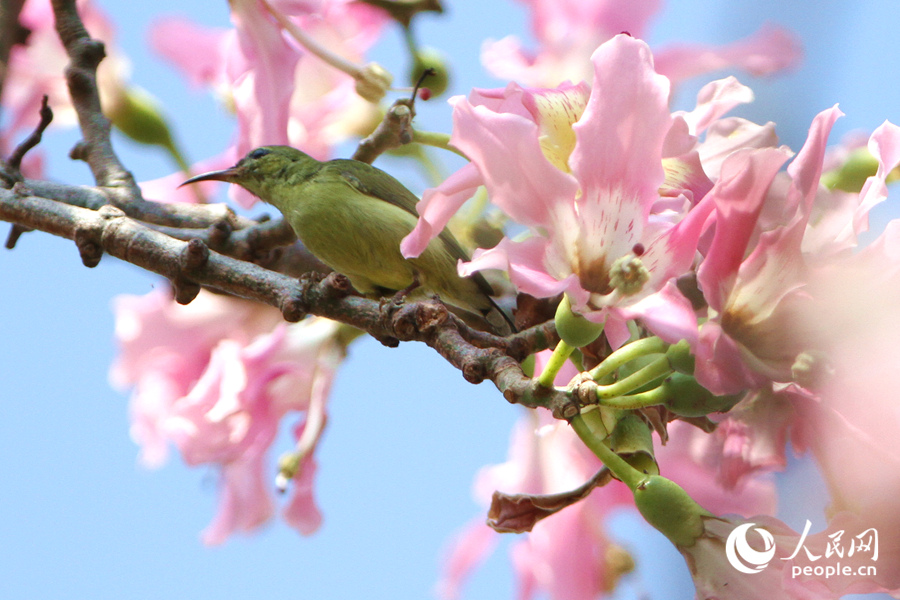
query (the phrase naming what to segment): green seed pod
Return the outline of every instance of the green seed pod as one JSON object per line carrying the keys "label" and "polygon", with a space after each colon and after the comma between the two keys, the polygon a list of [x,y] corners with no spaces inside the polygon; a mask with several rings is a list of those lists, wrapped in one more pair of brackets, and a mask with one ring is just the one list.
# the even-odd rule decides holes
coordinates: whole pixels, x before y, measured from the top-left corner
{"label": "green seed pod", "polygon": [[568,296],[564,295],[556,310],[555,321],[556,329],[563,341],[570,346],[577,348],[585,346],[597,339],[603,330],[603,325],[590,321],[583,316],[573,312]]}

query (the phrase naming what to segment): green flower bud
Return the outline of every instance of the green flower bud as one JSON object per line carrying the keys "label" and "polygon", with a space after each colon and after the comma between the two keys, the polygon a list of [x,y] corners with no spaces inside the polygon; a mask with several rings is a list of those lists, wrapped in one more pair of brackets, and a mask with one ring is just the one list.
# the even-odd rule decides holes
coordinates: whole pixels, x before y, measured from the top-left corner
{"label": "green flower bud", "polygon": [[107,116],[115,127],[128,137],[140,143],[150,145],[155,145],[170,148],[174,145],[169,126],[155,98],[141,88],[133,86],[128,88],[118,97],[118,101],[108,107]]}
{"label": "green flower bud", "polygon": [[424,72],[430,68],[435,70],[435,74],[426,78],[422,86],[429,89],[433,96],[439,96],[446,92],[450,81],[449,71],[443,56],[439,51],[433,48],[426,47],[418,49],[414,56],[414,60],[409,75],[410,82],[413,86],[418,82]]}
{"label": "green flower bud", "polygon": [[663,534],[679,548],[692,547],[704,531],[703,517],[710,515],[679,486],[670,480],[658,475],[651,475],[634,490],[635,504],[646,521]]}
{"label": "green flower bud", "polygon": [[666,355],[670,365],[675,371],[689,375],[693,375],[695,367],[695,359],[690,350],[690,346],[687,340],[682,340],[666,349]]}
{"label": "green flower bud", "polygon": [[587,426],[593,436],[598,440],[605,440],[609,435],[609,433],[615,425],[615,420],[609,420],[608,415],[603,412],[605,407],[599,407],[589,410],[582,410],[581,415],[582,419]]}
{"label": "green flower bud", "polygon": [[556,310],[555,321],[556,329],[563,341],[570,346],[577,348],[585,346],[597,339],[603,330],[603,324],[593,322],[573,312],[568,296],[564,295]]}
{"label": "green flower bud", "polygon": [[379,64],[374,62],[366,65],[362,71],[356,76],[356,90],[357,94],[366,100],[373,103],[377,103],[383,98],[390,87],[393,79],[391,74]]}
{"label": "green flower bud", "polygon": [[646,474],[659,475],[659,469],[654,456],[652,436],[650,429],[640,417],[633,413],[626,413],[617,423],[610,436],[608,442],[609,448],[621,457],[629,464],[637,470]]}
{"label": "green flower bud", "polygon": [[740,393],[726,396],[716,396],[699,384],[693,376],[677,372],[667,377],[661,386],[665,394],[665,406],[675,414],[685,417],[702,417],[714,412],[725,412],[729,410],[740,401],[744,394]]}
{"label": "green flower bud", "polygon": [[831,189],[837,189],[848,192],[856,193],[860,192],[867,178],[876,174],[878,166],[878,160],[863,146],[855,150],[848,156],[846,162],[838,169],[825,173],[822,178],[822,183]]}

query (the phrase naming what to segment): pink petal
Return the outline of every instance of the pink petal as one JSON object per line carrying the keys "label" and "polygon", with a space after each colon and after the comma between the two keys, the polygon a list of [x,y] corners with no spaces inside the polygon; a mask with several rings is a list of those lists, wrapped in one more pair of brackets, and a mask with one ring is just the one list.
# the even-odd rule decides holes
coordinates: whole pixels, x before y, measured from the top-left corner
{"label": "pink petal", "polygon": [[710,125],[703,143],[699,146],[698,150],[704,170],[709,177],[714,180],[719,179],[723,162],[732,154],[740,149],[774,147],[778,146],[778,138],[775,131],[775,124],[771,122],[764,125],[759,125],[746,120],[734,117],[716,120]]}
{"label": "pink petal", "polygon": [[727,395],[758,387],[766,382],[766,378],[748,368],[743,352],[736,342],[723,331],[720,324],[715,321],[708,321],[701,326],[698,344],[692,348],[696,359],[694,376],[704,388],[717,395]]}
{"label": "pink petal", "polygon": [[228,76],[233,86],[233,93],[241,132],[240,155],[253,147],[266,144],[288,144],[287,131],[291,96],[294,90],[294,72],[300,53],[286,42],[279,28],[258,7],[254,1],[242,0],[232,3],[232,19],[237,28],[236,45],[226,49],[232,57],[227,66]]}
{"label": "pink petal", "polygon": [[745,69],[754,75],[765,75],[793,67],[799,62],[802,53],[799,41],[795,35],[784,29],[767,23],[755,34],[737,42],[718,47],[695,44],[678,44],[657,53],[657,71],[675,82],[680,82],[695,76],[722,69],[736,67]]}
{"label": "pink petal", "polygon": [[868,179],[860,193],[860,204],[854,219],[854,230],[858,233],[868,230],[868,212],[876,205],[886,199],[888,194],[885,180],[888,175],[900,162],[900,127],[886,121],[874,131],[869,142],[869,151],[879,160],[879,166],[876,175]]}
{"label": "pink petal", "polygon": [[323,518],[314,496],[314,482],[317,465],[314,457],[310,455],[302,461],[298,471],[300,477],[295,477],[291,483],[292,490],[291,499],[283,511],[283,517],[288,524],[305,536],[312,535],[320,528]]}
{"label": "pink petal", "polygon": [[268,491],[269,485],[261,456],[250,456],[222,467],[220,486],[222,485],[219,509],[212,522],[202,533],[203,543],[210,545],[222,544],[232,533],[252,531],[267,521],[273,515],[273,503]]}
{"label": "pink petal", "polygon": [[549,212],[558,198],[573,198],[578,185],[572,177],[553,166],[545,157],[538,142],[538,126],[531,120],[514,114],[494,112],[483,106],[475,106],[461,99],[454,107],[454,130],[451,142],[465,153],[477,167],[483,178],[492,201],[517,222],[530,226],[543,226],[549,221]]}
{"label": "pink petal", "polygon": [[[185,19],[177,17],[165,17],[151,24],[149,32],[149,43],[155,51],[181,69],[194,85],[215,85],[220,83],[222,58],[226,36],[231,35],[224,29],[201,27]],[[190,46],[185,45],[184,40],[191,40]]]}
{"label": "pink petal", "polygon": [[696,135],[706,130],[709,125],[738,105],[752,102],[754,97],[751,89],[743,85],[735,77],[731,76],[726,78],[708,83],[700,90],[697,96],[697,104],[695,110],[682,114],[690,127],[690,132]]}
{"label": "pink petal", "polygon": [[598,48],[592,57],[594,76],[591,96],[582,118],[574,127],[578,141],[570,161],[572,171],[584,190],[621,190],[622,201],[639,203],[647,214],[665,177],[661,161],[663,143],[674,120],[668,110],[669,82],[653,70],[653,58],[646,43],[626,35],[619,35]]}
{"label": "pink petal", "polygon": [[404,257],[411,258],[419,256],[431,240],[438,236],[452,217],[467,200],[472,197],[479,186],[483,183],[482,178],[475,165],[470,162],[444,181],[440,186],[426,190],[416,208],[419,214],[419,219],[413,231],[402,240],[400,250]]}
{"label": "pink petal", "polygon": [[828,138],[834,123],[843,114],[836,106],[821,112],[813,119],[806,142],[787,169],[788,173],[792,180],[785,208],[786,215],[792,215],[798,209],[808,215],[818,190]]}
{"label": "pink petal", "polygon": [[585,291],[581,290],[575,275],[570,275],[560,281],[548,273],[544,263],[544,257],[549,241],[539,237],[533,237],[521,242],[514,242],[505,237],[495,248],[487,250],[477,249],[469,263],[460,263],[459,270],[460,276],[467,276],[476,271],[487,269],[498,269],[508,271],[511,280],[516,286],[518,290],[537,297],[552,297],[567,290],[576,297],[572,300],[584,302],[588,299]]}
{"label": "pink petal", "polygon": [[773,178],[789,155],[786,150],[765,148],[757,150],[745,150],[737,152],[727,159],[723,165],[722,175],[705,199],[716,201],[717,211],[715,235],[710,249],[698,270],[698,281],[709,305],[719,311],[723,307],[745,253],[765,197]]}
{"label": "pink petal", "polygon": [[484,523],[483,518],[478,518],[471,522],[452,540],[443,560],[441,577],[436,586],[435,595],[442,600],[456,600],[461,597],[464,584],[473,571],[483,564],[494,549],[498,541],[499,535]]}
{"label": "pink petal", "polygon": [[697,340],[698,336],[697,319],[691,304],[678,290],[674,282],[670,280],[659,292],[649,295],[638,302],[625,308],[613,309],[625,319],[639,319],[653,333],[668,343],[673,344],[683,339],[687,340],[693,345]]}

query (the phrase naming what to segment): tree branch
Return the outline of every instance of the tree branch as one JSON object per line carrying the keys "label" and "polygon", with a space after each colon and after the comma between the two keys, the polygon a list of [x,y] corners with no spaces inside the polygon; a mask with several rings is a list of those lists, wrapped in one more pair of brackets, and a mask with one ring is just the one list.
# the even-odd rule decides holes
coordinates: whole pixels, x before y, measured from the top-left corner
{"label": "tree branch", "polygon": [[412,120],[415,116],[414,100],[408,99],[398,99],[387,111],[383,119],[372,133],[360,142],[351,159],[371,164],[378,156],[386,151],[411,142],[413,138]]}
{"label": "tree branch", "polygon": [[110,138],[111,123],[102,113],[96,77],[97,67],[105,55],[103,43],[90,37],[78,14],[75,0],[52,0],[56,29],[69,57],[70,61],[65,70],[66,81],[84,139],[72,149],[71,157],[87,162],[98,185],[103,187],[120,188],[131,198],[140,198],[140,191],[132,175],[121,163],[113,150]]}
{"label": "tree branch", "polygon": [[[224,205],[163,204],[144,200],[130,172],[119,161],[110,144],[110,122],[102,115],[96,81],[96,67],[104,55],[103,44],[90,38],[77,13],[74,0],[53,0],[57,30],[70,58],[66,78],[84,138],[74,149],[71,157],[85,160],[91,167],[98,187],[72,186],[29,180],[0,191],[0,218],[20,228],[37,230],[74,240],[85,266],[97,266],[104,252],[171,280],[177,301],[186,305],[203,287],[278,307],[287,321],[298,321],[310,313],[353,325],[392,347],[403,341],[421,341],[432,347],[474,384],[489,378],[509,402],[550,409],[557,418],[571,418],[580,410],[573,391],[539,387],[518,365],[531,353],[551,347],[559,340],[552,322],[504,338],[469,328],[437,299],[415,302],[376,301],[355,295],[347,277],[334,273],[324,277],[309,272],[299,279],[209,249],[212,247],[250,260],[295,239],[283,221],[257,222],[238,218]],[[398,101],[387,114],[382,128],[361,144],[357,158],[370,161],[385,149],[407,141],[413,111],[411,101]]]}
{"label": "tree branch", "polygon": [[200,239],[181,241],[142,225],[117,208],[107,205],[96,211],[37,196],[20,183],[11,190],[0,189],[0,218],[17,225],[74,240],[86,266],[97,266],[104,252],[172,280],[178,303],[189,303],[203,287],[265,303],[280,309],[287,321],[297,321],[310,313],[359,327],[387,345],[396,345],[401,341],[422,341],[433,348],[473,383],[491,379],[509,402],[550,409],[557,418],[570,418],[579,411],[574,392],[541,387],[524,374],[519,364],[528,354],[548,348],[558,340],[551,322],[505,338],[470,329],[437,300],[397,304],[387,301],[377,301],[353,295],[349,280],[337,273],[321,278],[307,275],[299,280],[210,250]]}

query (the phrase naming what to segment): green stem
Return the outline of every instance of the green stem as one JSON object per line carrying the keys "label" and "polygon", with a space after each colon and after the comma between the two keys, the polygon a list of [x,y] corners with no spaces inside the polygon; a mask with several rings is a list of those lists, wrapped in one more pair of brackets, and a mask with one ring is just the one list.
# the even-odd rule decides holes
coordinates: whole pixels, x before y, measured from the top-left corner
{"label": "green stem", "polygon": [[588,425],[584,421],[580,413],[571,419],[570,424],[583,442],[603,463],[613,474],[617,478],[627,485],[632,491],[636,490],[649,476],[637,470],[616,454],[601,440],[592,434]]}
{"label": "green stem", "polygon": [[446,177],[436,162],[432,158],[430,154],[420,147],[419,148],[420,152],[415,153],[420,165],[428,178],[430,183],[433,187],[437,187],[443,182]]}
{"label": "green stem", "polygon": [[439,148],[453,152],[465,159],[469,160],[467,156],[458,149],[450,144],[450,135],[445,133],[431,132],[427,132],[414,129],[412,142]]}
{"label": "green stem", "polygon": [[481,217],[489,205],[489,200],[484,186],[478,188],[473,196],[457,213],[461,221],[471,223],[473,223]]}
{"label": "green stem", "polygon": [[[173,160],[180,171],[188,178],[193,176],[190,165],[171,135],[168,142],[161,145]],[[205,204],[208,200],[202,192],[202,186],[191,186],[196,199],[199,204]]]}
{"label": "green stem", "polygon": [[574,352],[575,348],[560,340],[551,356],[537,380],[539,385],[548,388],[553,387],[556,376],[571,354]]}
{"label": "green stem", "polygon": [[662,387],[658,387],[651,390],[640,393],[621,396],[602,400],[602,405],[618,409],[629,410],[635,410],[663,404],[666,402],[667,398],[665,391]]}
{"label": "green stem", "polygon": [[589,372],[594,381],[598,381],[603,377],[614,372],[623,365],[635,359],[649,354],[664,353],[666,350],[667,344],[657,337],[653,337],[640,339],[620,348],[611,354],[601,363]]}
{"label": "green stem", "polygon": [[649,383],[662,376],[672,372],[667,356],[662,356],[628,376],[612,384],[604,386],[598,384],[597,391],[598,398],[603,404],[605,400],[624,395]]}
{"label": "green stem", "polygon": [[412,30],[411,24],[403,27],[404,40],[410,55],[414,60],[418,52],[418,45]]}
{"label": "green stem", "polygon": [[362,67],[332,52],[327,48],[311,38],[290,20],[274,8],[265,0],[261,0],[263,5],[280,26],[311,53],[333,67],[349,75],[355,79],[359,79],[364,71]]}

